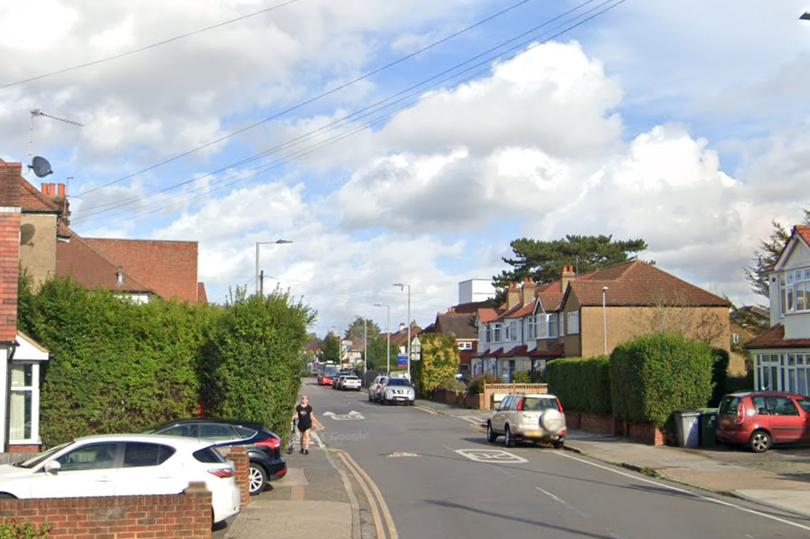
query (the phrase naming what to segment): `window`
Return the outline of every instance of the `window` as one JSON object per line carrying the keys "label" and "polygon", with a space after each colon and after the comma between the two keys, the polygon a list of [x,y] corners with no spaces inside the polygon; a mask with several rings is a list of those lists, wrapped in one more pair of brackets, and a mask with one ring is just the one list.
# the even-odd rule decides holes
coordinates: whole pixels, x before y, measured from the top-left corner
{"label": "window", "polygon": [[780,290],[784,288],[785,296],[783,297],[787,312],[799,312],[810,311],[810,268],[805,269],[793,270],[786,271],[786,280],[780,279]]}
{"label": "window", "polygon": [[485,326],[485,342],[490,343],[488,342],[492,342],[492,328],[489,324]]}
{"label": "window", "polygon": [[135,467],[156,466],[161,464],[174,454],[175,450],[170,447],[162,445],[150,443],[132,442],[126,444],[124,460],[124,467]]}
{"label": "window", "polygon": [[799,413],[797,408],[790,397],[766,397],[769,415],[788,416],[798,416]]}
{"label": "window", "polygon": [[117,443],[99,443],[81,447],[62,456],[57,459],[61,466],[61,472],[65,472],[83,470],[106,469],[114,467],[117,448]]}
{"label": "window", "polygon": [[532,340],[536,339],[537,331],[537,326],[536,319],[533,315],[526,318],[527,322],[527,335],[528,340]]}
{"label": "window", "polygon": [[740,342],[740,335],[737,333],[733,333],[731,336],[731,340],[733,344],[739,344]]}
{"label": "window", "polygon": [[519,341],[518,326],[517,321],[510,321],[504,324],[503,323],[504,336],[503,341]]}
{"label": "window", "polygon": [[492,338],[493,342],[501,342],[502,340],[502,328],[500,323],[494,323],[492,326]]}
{"label": "window", "polygon": [[458,343],[458,349],[461,350],[472,350],[472,342],[467,341],[463,341]]}
{"label": "window", "polygon": [[552,339],[557,337],[557,315],[553,313],[551,314],[544,314],[535,316],[536,334],[536,339]]}
{"label": "window", "polygon": [[579,334],[579,311],[573,312],[567,312],[567,328],[568,334]]}
{"label": "window", "polygon": [[33,400],[34,394],[34,365],[30,363],[16,364],[12,364],[10,406],[10,431],[9,436],[11,440],[29,440],[33,438],[32,428],[34,404]]}

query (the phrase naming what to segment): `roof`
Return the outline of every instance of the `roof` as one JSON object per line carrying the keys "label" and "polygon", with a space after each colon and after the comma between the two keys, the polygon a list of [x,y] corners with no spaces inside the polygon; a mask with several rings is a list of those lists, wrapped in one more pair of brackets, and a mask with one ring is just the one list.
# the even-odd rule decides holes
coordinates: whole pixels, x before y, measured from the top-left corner
{"label": "roof", "polygon": [[444,314],[437,314],[435,325],[435,331],[445,334],[453,334],[456,339],[478,339],[478,329],[475,324],[475,315],[468,313],[446,313]]}
{"label": "roof", "polygon": [[494,308],[481,308],[478,312],[479,319],[481,323],[485,323],[490,322],[494,320],[498,317],[499,311]]}
{"label": "roof", "polygon": [[546,350],[541,350],[535,349],[531,351],[528,355],[533,358],[547,358],[549,359],[554,358],[563,357],[564,353],[564,343],[558,341]]}
{"label": "roof", "polygon": [[57,276],[64,277],[71,277],[87,289],[103,288],[124,293],[151,293],[150,288],[140,282],[123,269],[123,283],[119,285],[118,274],[118,267],[99,253],[82,238],[74,233],[69,242],[57,242],[56,269]]}
{"label": "roof", "polygon": [[810,245],[810,226],[802,225],[796,225],[794,228],[794,232],[804,239],[804,241]]}
{"label": "roof", "polygon": [[781,324],[777,324],[750,341],[745,345],[747,349],[793,348],[810,348],[810,338],[806,339],[785,339],[784,334],[784,326]]}
{"label": "roof", "polygon": [[182,241],[137,240],[121,239],[84,238],[86,243],[116,266],[121,266],[125,272],[151,289],[158,295],[166,299],[176,298],[193,303],[198,301],[198,282],[197,278],[198,242]]}
{"label": "roof", "polygon": [[635,260],[606,268],[584,275],[570,282],[567,294],[574,294],[582,306],[601,306],[603,301],[603,288],[607,287],[604,299],[608,306],[640,306],[661,305],[685,307],[729,307],[729,301],[678,278],[652,265]]}
{"label": "roof", "polygon": [[38,190],[31,184],[21,176],[21,193],[20,202],[21,210],[26,213],[61,213],[62,209],[61,205],[50,197],[46,196]]}

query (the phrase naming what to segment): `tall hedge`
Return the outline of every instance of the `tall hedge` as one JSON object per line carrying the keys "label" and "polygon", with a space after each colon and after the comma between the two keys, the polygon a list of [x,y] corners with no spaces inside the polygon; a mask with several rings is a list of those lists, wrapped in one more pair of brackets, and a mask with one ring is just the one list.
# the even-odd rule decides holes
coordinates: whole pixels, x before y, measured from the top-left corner
{"label": "tall hedge", "polygon": [[428,396],[438,387],[445,382],[454,378],[459,362],[458,350],[453,336],[435,333],[420,334],[421,352],[421,361],[411,362],[413,383],[416,391],[420,396]]}
{"label": "tall hedge", "polygon": [[641,336],[618,345],[610,356],[611,397],[614,414],[619,419],[635,422],[653,422],[663,426],[677,410],[705,407],[712,395],[712,371],[714,360],[711,347],[701,342],[688,340],[681,335],[669,334],[654,334]]}
{"label": "tall hedge", "polygon": [[[314,321],[315,313],[308,307],[299,302],[294,302],[288,293],[277,290],[264,297],[257,295],[248,296],[245,290],[239,289],[230,299],[218,321],[217,328],[201,359],[201,373],[203,385],[202,400],[207,412],[214,416],[258,421],[280,435],[288,432],[293,410],[300,387],[301,353],[308,339],[307,326]],[[313,408],[319,404],[314,400]]]}
{"label": "tall hedge", "polygon": [[564,409],[596,415],[610,415],[612,411],[611,398],[609,360],[608,356],[598,356],[593,358],[577,359],[557,359],[549,362],[544,375],[549,385],[549,390],[559,398]]}

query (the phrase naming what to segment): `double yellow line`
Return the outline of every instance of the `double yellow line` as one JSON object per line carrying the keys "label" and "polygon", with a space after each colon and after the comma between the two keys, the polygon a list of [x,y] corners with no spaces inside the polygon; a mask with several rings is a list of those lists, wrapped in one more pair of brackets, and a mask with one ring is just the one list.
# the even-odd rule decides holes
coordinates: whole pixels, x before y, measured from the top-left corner
{"label": "double yellow line", "polygon": [[349,454],[339,449],[332,449],[333,452],[337,454],[346,467],[352,474],[364,493],[369,503],[377,535],[377,539],[398,539],[398,535],[392,517],[383,497],[377,486],[364,470],[363,470]]}

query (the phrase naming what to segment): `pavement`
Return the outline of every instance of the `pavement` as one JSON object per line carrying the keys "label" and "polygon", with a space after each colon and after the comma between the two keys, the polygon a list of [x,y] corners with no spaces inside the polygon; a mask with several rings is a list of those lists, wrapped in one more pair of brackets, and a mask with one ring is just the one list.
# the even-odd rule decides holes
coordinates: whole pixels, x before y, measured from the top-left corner
{"label": "pavement", "polygon": [[[691,449],[667,446],[651,446],[610,436],[569,430],[565,449],[611,464],[677,483],[745,500],[805,517],[810,518],[810,448],[780,448],[761,454],[720,446],[709,448]],[[297,453],[288,456],[288,472],[285,478],[271,484],[272,489],[252,498],[250,503],[229,524],[227,529],[213,536],[232,539],[375,539],[378,532],[369,523],[378,511],[374,501],[368,502],[367,488],[348,456],[319,446],[316,439],[308,456]],[[462,409],[449,405],[418,400],[417,407],[433,413],[461,416],[466,420],[485,422],[488,411]]]}

